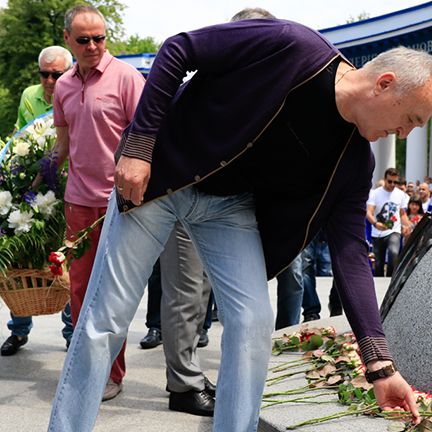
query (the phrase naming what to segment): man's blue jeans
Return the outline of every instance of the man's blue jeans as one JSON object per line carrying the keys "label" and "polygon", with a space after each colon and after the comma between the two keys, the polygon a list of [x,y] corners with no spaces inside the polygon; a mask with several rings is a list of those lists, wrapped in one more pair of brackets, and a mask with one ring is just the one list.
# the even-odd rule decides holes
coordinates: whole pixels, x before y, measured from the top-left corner
{"label": "man's blue jeans", "polygon": [[[24,317],[20,317],[14,316],[11,312],[11,320],[7,324],[8,327],[12,334],[13,335],[21,337],[27,336],[30,332],[33,326],[32,317],[30,316]],[[62,312],[61,317],[62,321],[65,325],[62,330],[62,334],[65,340],[68,341],[72,338],[73,330],[70,308],[69,302],[65,307],[65,308]]]}
{"label": "man's blue jeans", "polygon": [[303,297],[303,285],[302,262],[301,252],[294,260],[287,269],[277,276],[277,303],[276,330],[286,327],[298,324],[300,319]]}
{"label": "man's blue jeans", "polygon": [[388,256],[387,263],[386,276],[391,277],[395,268],[396,268],[400,248],[400,244],[401,234],[394,232],[384,237],[372,237],[373,249],[375,256],[375,276],[379,277],[384,276],[384,268],[386,261],[386,252]]}
{"label": "man's blue jeans", "polygon": [[222,350],[214,423],[214,432],[251,432],[257,429],[261,399],[267,373],[267,366],[271,350],[271,336],[273,328],[273,313],[270,305],[263,252],[255,216],[253,197],[249,194],[221,197],[203,194],[192,186],[180,191],[135,209],[125,214],[118,214],[115,197],[111,199],[87,293],[65,362],[53,406],[49,428],[50,432],[90,432],[93,427],[112,362],[119,352],[144,291],[154,263],[160,255],[177,219],[181,221],[188,232],[201,258],[213,288],[221,322],[224,327],[221,344]]}
{"label": "man's blue jeans", "polygon": [[303,301],[303,315],[305,316],[312,314],[319,314],[321,310],[321,305],[316,289],[316,268],[315,270],[317,246],[318,241],[316,236],[302,252],[303,284],[304,288]]}
{"label": "man's blue jeans", "polygon": [[316,276],[332,276],[331,259],[328,244],[326,241],[321,241],[319,233],[308,245],[302,252],[303,268],[303,284],[304,288],[303,301],[303,315],[305,316],[312,314],[319,314],[321,310],[321,304],[316,289]]}

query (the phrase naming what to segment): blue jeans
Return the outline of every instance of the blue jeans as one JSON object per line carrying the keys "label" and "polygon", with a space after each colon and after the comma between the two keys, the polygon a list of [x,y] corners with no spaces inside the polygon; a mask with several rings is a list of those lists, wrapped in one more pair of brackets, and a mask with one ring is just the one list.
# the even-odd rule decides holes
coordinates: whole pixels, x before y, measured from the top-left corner
{"label": "blue jeans", "polygon": [[373,249],[375,256],[375,276],[379,277],[384,276],[384,266],[386,262],[386,253],[387,255],[387,263],[386,276],[391,277],[395,268],[396,268],[399,254],[401,234],[394,232],[389,235],[382,238],[372,237]]}
{"label": "blue jeans", "polygon": [[[14,316],[11,312],[11,320],[7,324],[8,327],[12,334],[13,335],[21,337],[28,336],[33,326],[32,317],[30,316],[24,317],[20,317]],[[65,307],[65,308],[62,312],[61,317],[62,321],[65,325],[62,330],[62,334],[65,340],[68,341],[72,338],[73,330],[70,308],[69,302]]]}
{"label": "blue jeans", "polygon": [[299,324],[300,320],[303,296],[303,285],[302,262],[301,254],[299,254],[285,271],[277,276],[277,305],[276,330],[293,325]]}
{"label": "blue jeans", "polygon": [[318,239],[315,237],[303,251],[301,255],[302,257],[303,281],[303,285],[304,289],[302,307],[303,305],[303,315],[306,316],[312,314],[319,314],[321,310],[321,306],[319,298],[316,291],[316,268],[315,270]]}
{"label": "blue jeans", "polygon": [[224,328],[221,344],[222,351],[214,423],[214,432],[251,432],[257,429],[260,406],[271,348],[271,336],[273,328],[273,313],[270,305],[261,240],[257,227],[252,194],[220,197],[203,194],[192,186],[123,214],[118,213],[114,196],[110,202],[86,296],[65,362],[53,405],[49,428],[50,432],[90,432],[94,425],[102,396],[112,363],[119,352],[142,296],[153,266],[162,251],[177,219],[181,221],[192,239],[209,277],[218,306],[220,321]]}
{"label": "blue jeans", "polygon": [[331,259],[329,248],[327,241],[317,241],[316,246],[316,276],[333,276],[332,272]]}

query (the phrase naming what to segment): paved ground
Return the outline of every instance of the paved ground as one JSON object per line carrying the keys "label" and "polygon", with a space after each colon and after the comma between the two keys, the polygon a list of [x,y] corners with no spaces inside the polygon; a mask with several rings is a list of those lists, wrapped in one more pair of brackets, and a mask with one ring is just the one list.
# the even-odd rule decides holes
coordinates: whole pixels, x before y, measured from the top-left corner
{"label": "paved ground", "polygon": [[[146,298],[144,298],[131,325],[126,353],[127,373],[124,383],[124,391],[119,397],[102,405],[94,432],[165,432],[170,431],[211,432],[211,419],[168,411],[168,397],[164,389],[166,384],[162,345],[152,350],[140,350],[138,343],[145,333]],[[18,354],[12,357],[0,357],[0,432],[40,432],[46,430],[49,416],[51,403],[65,355],[64,341],[60,332],[62,323],[59,315],[35,317],[34,325],[29,342]],[[209,332],[210,342],[209,347],[199,350],[203,369],[211,380],[216,380],[219,360],[219,350],[221,327],[219,323],[215,323]],[[318,278],[318,290],[323,306],[322,318],[328,317],[327,304],[328,294],[331,284],[331,278]],[[6,325],[10,312],[0,300],[0,343],[10,335]],[[276,300],[276,284],[272,280],[269,286],[273,306]],[[381,297],[388,282],[384,279],[380,284],[379,297]]]}

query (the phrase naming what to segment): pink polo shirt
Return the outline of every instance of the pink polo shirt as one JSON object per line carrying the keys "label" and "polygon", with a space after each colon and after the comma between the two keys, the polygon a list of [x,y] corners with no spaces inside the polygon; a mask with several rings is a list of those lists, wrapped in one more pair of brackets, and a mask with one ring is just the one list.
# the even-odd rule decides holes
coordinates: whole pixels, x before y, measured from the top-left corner
{"label": "pink polo shirt", "polygon": [[91,207],[105,207],[114,182],[114,154],[120,139],[121,133],[132,120],[144,85],[144,78],[136,69],[105,52],[98,66],[90,71],[84,82],[78,72],[77,64],[57,81],[54,102],[54,125],[60,127],[68,126],[69,140],[69,172],[65,195],[65,201],[75,204]]}

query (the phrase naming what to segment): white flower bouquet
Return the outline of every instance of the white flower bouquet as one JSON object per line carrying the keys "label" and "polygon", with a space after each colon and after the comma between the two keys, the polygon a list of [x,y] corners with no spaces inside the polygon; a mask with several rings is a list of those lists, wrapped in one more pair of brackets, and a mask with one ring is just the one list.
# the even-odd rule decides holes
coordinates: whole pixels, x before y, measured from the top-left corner
{"label": "white flower bouquet", "polygon": [[[0,140],[1,149],[0,154],[0,295],[15,315],[20,316],[52,313],[62,310],[69,297],[67,274],[63,275],[63,266],[58,257],[51,251],[57,251],[64,243],[66,225],[64,217],[63,198],[67,175],[65,171],[59,172],[51,150],[56,138],[51,114],[37,119],[18,133],[6,144]],[[39,172],[44,179],[40,182],[34,182]]]}
{"label": "white flower bouquet", "polygon": [[[4,272],[12,268],[30,268],[41,269],[47,266],[49,256],[51,251],[58,249],[64,240],[65,225],[63,206],[63,197],[66,178],[66,173],[58,173],[57,166],[50,152],[56,137],[52,119],[49,115],[38,119],[11,139],[6,147],[6,143],[0,142],[3,148],[0,154],[0,158],[3,157],[0,163],[0,271]],[[35,187],[32,186],[38,173],[42,173],[43,181]]]}

